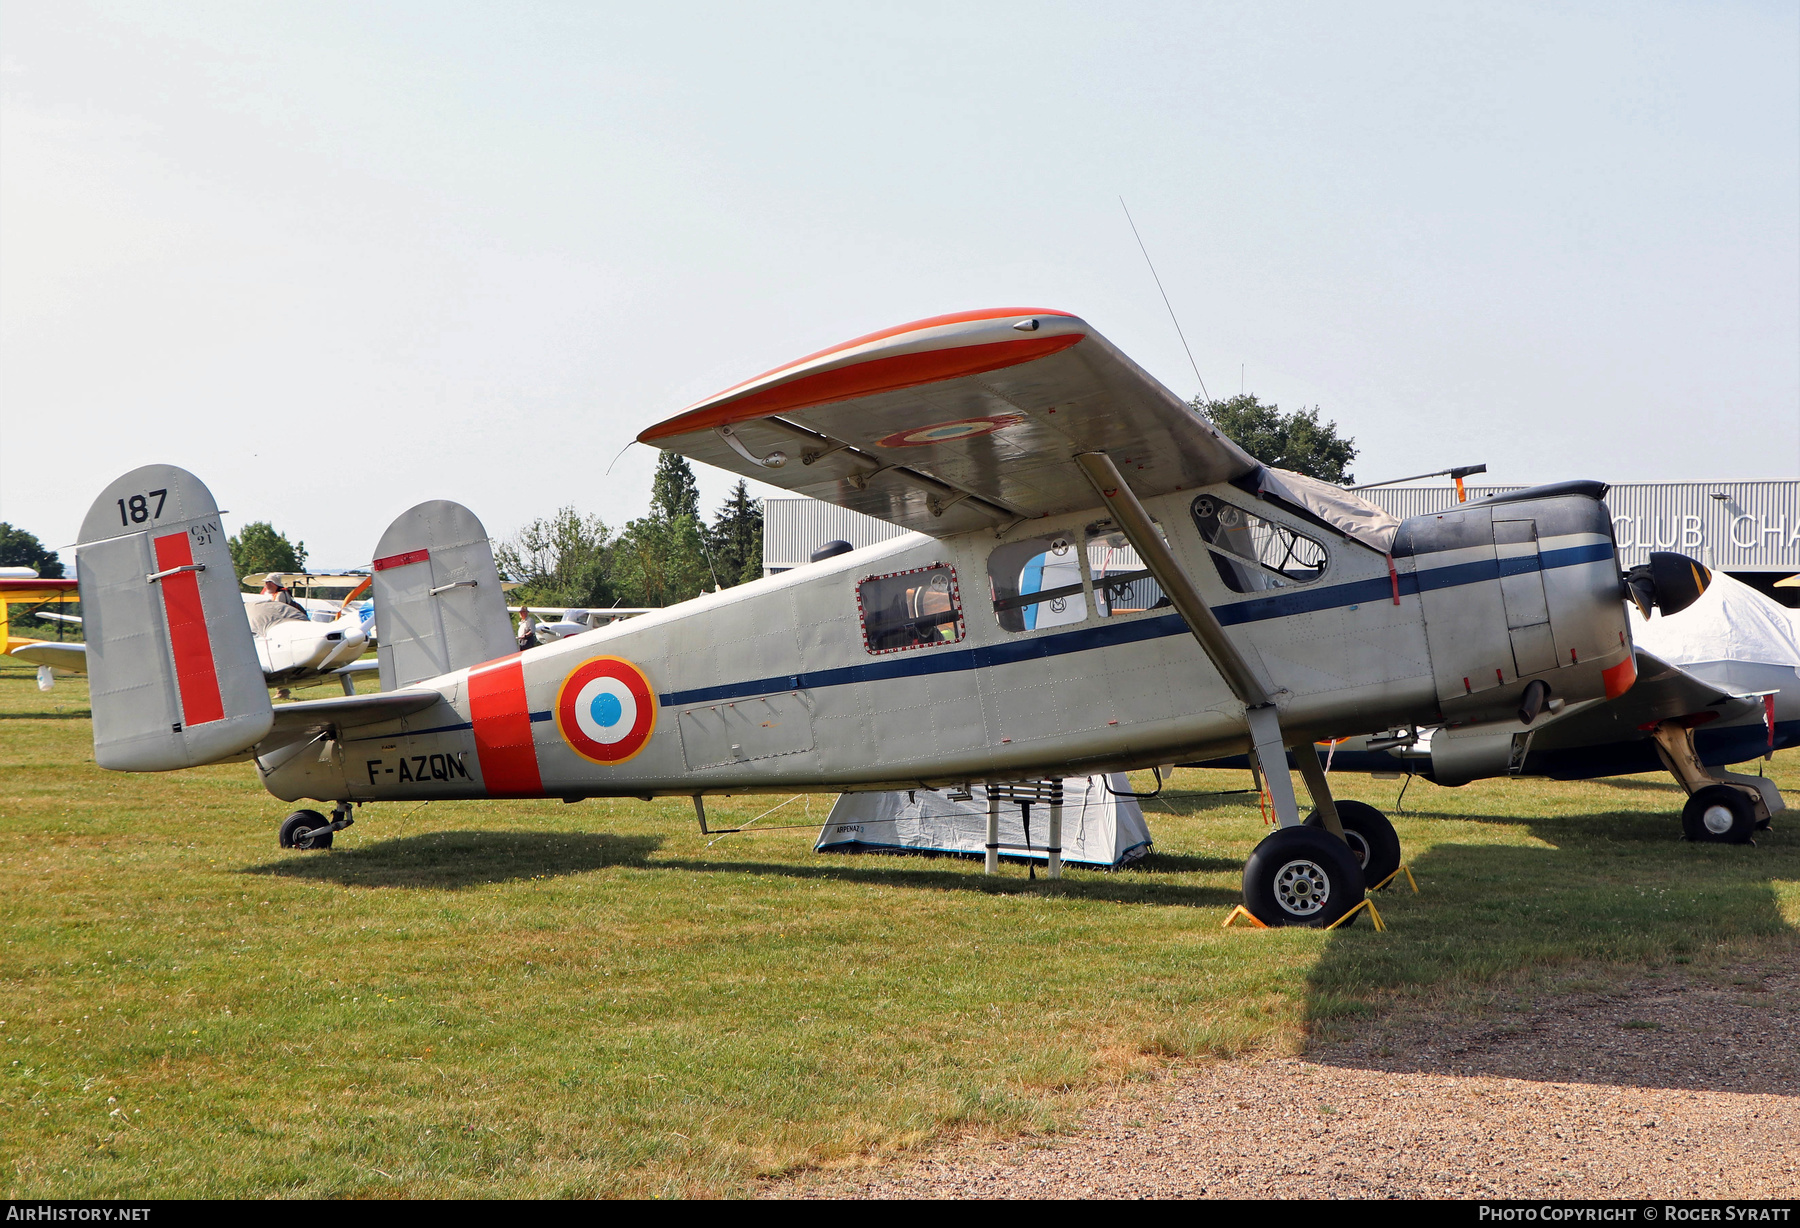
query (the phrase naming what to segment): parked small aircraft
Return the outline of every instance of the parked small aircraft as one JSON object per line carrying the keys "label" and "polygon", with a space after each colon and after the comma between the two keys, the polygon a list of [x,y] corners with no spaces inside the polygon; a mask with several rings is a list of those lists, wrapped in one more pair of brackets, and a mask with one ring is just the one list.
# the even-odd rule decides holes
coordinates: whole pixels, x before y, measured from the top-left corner
{"label": "parked small aircraft", "polygon": [[79,672],[85,670],[85,658],[80,644],[13,635],[11,627],[11,607],[22,605],[31,607],[28,612],[41,619],[53,621],[76,621],[47,608],[79,601],[77,581],[71,578],[42,578],[32,568],[0,568],[0,626],[4,626],[4,642],[0,647],[6,654],[37,666],[40,688],[49,689],[54,671]]}
{"label": "parked small aircraft", "polygon": [[[1297,757],[1322,827],[1305,826],[1284,761],[1287,748],[1400,726],[1480,721],[1623,694],[1636,677],[1604,484],[1567,481],[1400,522],[1345,490],[1262,466],[1078,318],[1055,310],[999,309],[943,316],[874,333],[757,376],[643,432],[641,441],[871,514],[918,532],[518,653],[482,525],[459,504],[428,502],[401,515],[385,533],[372,566],[383,693],[271,706],[235,593],[216,504],[196,477],[170,466],[145,466],[108,485],[84,521],[78,557],[89,644],[96,761],[112,770],[153,771],[250,758],[275,797],[335,802],[332,820],[303,809],[283,823],[283,842],[319,848],[369,799],[686,795],[702,813],[704,794],[962,787],[1111,772],[1247,751],[1261,761],[1281,827],[1257,846],[1243,875],[1248,910],[1268,924],[1328,924],[1362,900],[1366,869],[1342,836],[1353,825],[1398,846],[1380,813],[1335,805],[1316,756]],[[1645,582],[1666,611],[1688,595],[1672,569],[1666,590]],[[1060,847],[1060,809],[1050,806],[1045,845]],[[1065,603],[1056,619],[1024,616],[1050,600]]]}
{"label": "parked small aircraft", "polygon": [[[374,634],[372,603],[354,603],[354,597],[338,601],[297,598],[306,617],[278,617],[288,610],[258,594],[241,594],[253,635],[257,657],[267,685],[283,689],[336,677],[346,694],[354,694],[354,677],[374,671],[374,663],[360,660]],[[48,688],[52,671],[86,674],[88,661],[85,643],[11,638],[7,647],[8,655],[38,666],[41,686]],[[0,577],[0,611],[8,601],[17,604],[32,603],[37,617],[82,626],[85,617],[44,610],[43,605],[78,600],[77,580],[16,581]]]}
{"label": "parked small aircraft", "polygon": [[613,621],[651,612],[662,607],[600,607],[508,606],[508,612],[523,616],[528,610],[535,622],[534,632],[540,645],[583,633],[604,626]]}

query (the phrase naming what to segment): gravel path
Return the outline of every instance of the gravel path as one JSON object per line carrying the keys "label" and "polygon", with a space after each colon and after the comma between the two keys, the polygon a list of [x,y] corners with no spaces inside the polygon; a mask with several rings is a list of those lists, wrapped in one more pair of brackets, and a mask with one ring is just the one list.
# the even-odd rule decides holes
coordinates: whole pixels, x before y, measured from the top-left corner
{"label": "gravel path", "polygon": [[1203,1064],[1182,1068],[1165,1082],[1127,1089],[1095,1108],[1075,1133],[1057,1138],[956,1146],[880,1168],[810,1173],[766,1187],[775,1197],[1795,1197],[1800,1188],[1800,955],[1705,976],[1673,975],[1639,980],[1614,992],[1565,994],[1478,1020],[1438,1013],[1363,1025],[1344,1040],[1315,1046],[1307,1057]]}

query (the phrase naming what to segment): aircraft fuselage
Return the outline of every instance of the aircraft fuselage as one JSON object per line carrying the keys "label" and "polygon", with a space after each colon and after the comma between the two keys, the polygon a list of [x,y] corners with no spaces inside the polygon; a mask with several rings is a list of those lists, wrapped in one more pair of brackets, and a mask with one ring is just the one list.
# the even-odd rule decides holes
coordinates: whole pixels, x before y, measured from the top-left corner
{"label": "aircraft fuselage", "polygon": [[[1152,582],[1132,588],[1101,509],[943,538],[907,536],[417,684],[443,698],[417,716],[266,755],[258,761],[267,789],[284,800],[633,796],[894,788],[1094,773],[1240,753],[1248,747],[1244,708]],[[1410,724],[1489,719],[1517,706],[1522,688],[1539,677],[1569,703],[1628,686],[1631,652],[1609,517],[1597,496],[1563,493],[1406,521],[1390,557],[1229,484],[1144,500],[1178,559],[1279,705],[1282,731],[1296,744]],[[1018,575],[1011,562],[994,578],[996,550],[1031,539],[1068,546],[1062,572],[1038,561],[1043,593],[1060,581],[1059,608],[1034,596],[995,599]],[[1320,547],[1307,571],[1286,560],[1237,558],[1202,539],[1222,520],[1262,536]],[[930,641],[906,644],[868,603],[901,593]],[[953,601],[961,616],[952,625],[935,602]]]}

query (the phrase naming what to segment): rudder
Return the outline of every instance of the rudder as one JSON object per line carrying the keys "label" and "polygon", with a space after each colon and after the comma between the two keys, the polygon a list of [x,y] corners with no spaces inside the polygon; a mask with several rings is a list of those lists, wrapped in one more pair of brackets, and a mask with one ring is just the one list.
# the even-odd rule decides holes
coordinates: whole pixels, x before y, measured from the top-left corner
{"label": "rudder", "polygon": [[400,515],[382,535],[372,567],[381,691],[386,692],[518,651],[490,542],[480,520],[464,506],[450,501],[436,500],[417,505]]}
{"label": "rudder", "polygon": [[113,771],[166,771],[208,763],[243,752],[268,734],[274,717],[216,504],[209,490],[192,474],[175,466],[149,465],[118,478],[99,495],[84,521],[77,556],[97,763]]}

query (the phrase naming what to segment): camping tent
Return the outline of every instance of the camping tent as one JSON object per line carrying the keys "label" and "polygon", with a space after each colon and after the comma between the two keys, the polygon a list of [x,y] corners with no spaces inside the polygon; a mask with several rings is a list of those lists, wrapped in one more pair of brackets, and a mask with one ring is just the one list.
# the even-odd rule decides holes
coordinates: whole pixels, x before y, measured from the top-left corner
{"label": "camping tent", "polygon": [[[972,785],[968,799],[927,790],[887,793],[848,793],[840,796],[819,834],[816,852],[917,852],[979,857],[985,855],[988,801],[984,787]],[[1064,779],[1063,862],[1115,868],[1146,855],[1153,845],[1137,800],[1120,795],[1131,788],[1124,774],[1073,778]],[[1049,808],[1041,803],[1031,805],[1029,834],[1020,803],[1004,799],[1000,811],[1000,841],[1008,858],[1047,861],[1043,846],[1048,833]]]}

